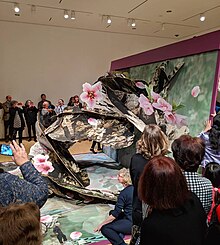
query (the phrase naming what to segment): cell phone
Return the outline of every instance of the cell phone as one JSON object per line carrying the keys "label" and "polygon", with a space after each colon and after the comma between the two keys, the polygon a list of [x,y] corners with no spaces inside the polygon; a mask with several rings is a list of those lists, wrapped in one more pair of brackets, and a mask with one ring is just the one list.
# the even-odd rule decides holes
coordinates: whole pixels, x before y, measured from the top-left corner
{"label": "cell phone", "polygon": [[5,144],[1,144],[0,147],[0,154],[3,155],[9,156],[13,156],[13,153],[11,148],[10,145]]}

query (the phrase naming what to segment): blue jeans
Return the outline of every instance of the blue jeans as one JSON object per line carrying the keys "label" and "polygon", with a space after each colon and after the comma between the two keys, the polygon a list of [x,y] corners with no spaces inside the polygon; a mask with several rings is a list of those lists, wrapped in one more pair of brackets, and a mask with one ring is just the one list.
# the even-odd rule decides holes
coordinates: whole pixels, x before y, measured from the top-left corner
{"label": "blue jeans", "polygon": [[124,245],[126,244],[123,239],[123,236],[126,235],[130,235],[131,233],[132,226],[132,222],[126,219],[119,219],[105,225],[101,228],[101,233],[114,245]]}

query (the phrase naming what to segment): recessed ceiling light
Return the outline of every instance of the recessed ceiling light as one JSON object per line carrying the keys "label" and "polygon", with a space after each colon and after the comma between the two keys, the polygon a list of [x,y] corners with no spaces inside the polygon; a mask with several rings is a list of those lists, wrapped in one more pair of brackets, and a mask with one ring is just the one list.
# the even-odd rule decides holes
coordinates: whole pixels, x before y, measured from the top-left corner
{"label": "recessed ceiling light", "polygon": [[64,18],[67,19],[69,18],[69,15],[67,10],[64,10]]}
{"label": "recessed ceiling light", "polygon": [[201,22],[205,21],[206,18],[204,14],[200,14],[200,20]]}
{"label": "recessed ceiling light", "polygon": [[19,4],[17,3],[14,4],[14,9],[15,13],[19,13],[20,11]]}

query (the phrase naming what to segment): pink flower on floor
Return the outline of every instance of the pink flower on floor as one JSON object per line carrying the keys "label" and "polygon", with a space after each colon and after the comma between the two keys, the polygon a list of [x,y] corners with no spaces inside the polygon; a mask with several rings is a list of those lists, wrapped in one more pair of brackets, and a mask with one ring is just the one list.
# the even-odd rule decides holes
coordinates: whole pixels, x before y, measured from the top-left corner
{"label": "pink flower on floor", "polygon": [[164,112],[166,111],[170,111],[171,113],[172,109],[172,105],[171,105],[166,101],[162,98],[158,98],[156,103],[154,103],[151,105],[155,108],[160,110]]}
{"label": "pink flower on floor", "polygon": [[135,86],[136,84],[136,88],[137,87],[141,89],[145,89],[146,87],[144,83],[140,82],[136,82]]}
{"label": "pink flower on floor", "polygon": [[40,222],[44,223],[48,223],[52,222],[53,218],[51,215],[44,215],[46,216],[41,216],[40,221]]}
{"label": "pink flower on floor", "polygon": [[88,83],[84,83],[83,86],[83,92],[80,96],[80,99],[87,104],[88,107],[92,109],[95,107],[97,101],[100,101],[102,98],[102,91],[101,93],[102,87],[101,82],[97,82],[96,84],[92,85]]}
{"label": "pink flower on floor", "polygon": [[44,175],[49,175],[47,174],[54,171],[54,167],[53,167],[51,162],[47,161],[47,162],[40,164],[36,164],[34,165],[36,169]]}
{"label": "pink flower on floor", "polygon": [[200,87],[198,86],[196,86],[192,89],[191,94],[193,97],[197,97],[199,95],[200,91]]}
{"label": "pink flower on floor", "polygon": [[88,121],[89,124],[93,126],[96,126],[98,122],[95,118],[89,118]]}
{"label": "pink flower on floor", "polygon": [[146,115],[150,115],[153,114],[154,110],[149,100],[142,94],[141,94],[139,98],[140,107],[143,108],[143,109],[146,114]]}
{"label": "pink flower on floor", "polygon": [[151,94],[151,95],[154,101],[154,103],[157,103],[157,101],[159,98],[163,98],[157,93],[155,93],[152,89]]}

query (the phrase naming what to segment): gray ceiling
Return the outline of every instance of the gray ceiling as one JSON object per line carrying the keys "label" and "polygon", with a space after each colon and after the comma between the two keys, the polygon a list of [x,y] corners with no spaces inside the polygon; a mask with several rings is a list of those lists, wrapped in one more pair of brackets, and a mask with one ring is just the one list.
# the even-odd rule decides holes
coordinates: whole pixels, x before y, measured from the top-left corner
{"label": "gray ceiling", "polygon": [[[45,25],[54,26],[62,28],[70,28],[105,32],[127,34],[141,36],[147,36],[163,38],[183,39],[189,37],[202,33],[206,33],[212,31],[220,29],[220,0],[150,0],[146,1],[140,0],[16,0],[20,7],[19,17],[14,14],[14,1],[0,0],[0,21],[17,22],[40,25]],[[63,17],[65,9],[69,11],[74,9],[76,18],[75,20],[67,19]],[[133,30],[128,19],[135,19],[136,26]],[[199,19],[201,13],[205,13],[206,19],[203,23]],[[111,25],[107,25],[106,20],[108,14],[112,21]]]}

